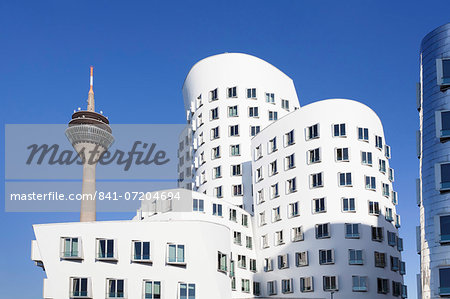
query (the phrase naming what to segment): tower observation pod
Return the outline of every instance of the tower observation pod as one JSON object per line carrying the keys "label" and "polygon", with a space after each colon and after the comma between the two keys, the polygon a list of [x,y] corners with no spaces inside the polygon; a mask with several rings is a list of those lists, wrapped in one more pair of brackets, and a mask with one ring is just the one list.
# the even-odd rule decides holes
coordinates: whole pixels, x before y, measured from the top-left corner
{"label": "tower observation pod", "polygon": [[114,141],[108,118],[94,111],[95,107],[93,87],[93,68],[91,65],[90,70],[90,89],[88,94],[87,107],[87,111],[78,111],[74,112],[65,132],[68,139],[82,160],[83,166],[82,193],[80,216],[80,222],[96,221],[96,203],[95,199],[96,189],[96,164],[101,156],[111,145]]}

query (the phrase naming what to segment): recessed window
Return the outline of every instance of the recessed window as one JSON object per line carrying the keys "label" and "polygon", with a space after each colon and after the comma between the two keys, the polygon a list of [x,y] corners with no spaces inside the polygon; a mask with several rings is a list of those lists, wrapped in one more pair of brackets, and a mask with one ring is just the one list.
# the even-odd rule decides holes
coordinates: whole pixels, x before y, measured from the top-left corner
{"label": "recessed window", "polygon": [[248,215],[242,214],[241,223],[242,226],[247,227],[248,227]]}
{"label": "recessed window", "polygon": [[293,279],[284,279],[281,281],[282,289],[282,293],[286,294],[289,293],[293,293]]}
{"label": "recessed window", "polygon": [[377,148],[381,150],[383,147],[383,140],[381,136],[377,136],[376,134],[375,139],[376,143],[375,144],[376,148]]}
{"label": "recessed window", "polygon": [[260,204],[264,202],[265,201],[264,196],[264,189],[260,189],[262,190],[258,190],[256,196],[257,194],[257,203]]}
{"label": "recessed window", "polygon": [[161,283],[160,281],[156,281],[144,280],[144,298],[147,299],[160,299],[161,297]]}
{"label": "recessed window", "polygon": [[295,217],[300,215],[299,208],[299,202],[293,202],[295,203],[290,203],[289,206],[289,216],[290,218]]}
{"label": "recessed window", "polygon": [[289,101],[287,100],[282,99],[281,101],[282,103],[282,108],[288,111],[289,111]]}
{"label": "recessed window", "polygon": [[210,91],[210,100],[213,101],[218,100],[218,90],[217,88],[215,89]]}
{"label": "recessed window", "polygon": [[258,296],[260,296],[261,292],[260,287],[260,283],[258,282],[253,282],[253,295]]}
{"label": "recessed window", "polygon": [[72,298],[91,298],[92,294],[91,293],[91,282],[90,278],[82,277],[71,277],[70,280],[70,293],[69,297]]}
{"label": "recessed window", "polygon": [[248,88],[247,91],[247,98],[250,99],[255,99],[256,97],[256,88]]}
{"label": "recessed window", "polygon": [[352,177],[351,173],[339,173],[339,186],[352,186]]}
{"label": "recessed window", "polygon": [[375,267],[384,268],[386,264],[386,254],[384,253],[375,251],[374,254],[375,263]]}
{"label": "recessed window", "polygon": [[368,141],[369,139],[369,132],[368,128],[358,128],[358,140],[364,141]]}
{"label": "recessed window", "polygon": [[390,188],[389,184],[383,183],[382,184],[382,192],[383,196],[388,197],[390,196]]}
{"label": "recessed window", "polygon": [[439,294],[442,295],[450,295],[450,268],[440,268],[439,271]]}
{"label": "recessed window", "polygon": [[363,265],[363,251],[358,249],[349,249],[349,264],[352,265]]}
{"label": "recessed window", "polygon": [[377,278],[377,292],[381,294],[387,294],[389,291],[389,280],[387,279],[381,278]]}
{"label": "recessed window", "polygon": [[308,151],[308,163],[311,164],[316,163],[321,161],[320,148],[316,148]]}
{"label": "recessed window", "polygon": [[441,58],[443,59],[436,59],[436,67],[437,83],[440,87],[442,91],[446,90],[450,84],[450,59],[446,58]]}
{"label": "recessed window", "polygon": [[392,292],[393,296],[397,297],[400,296],[401,292],[401,283],[399,282],[392,281]]}
{"label": "recessed window", "polygon": [[246,269],[246,256],[244,255],[238,255],[238,267],[244,269]]}
{"label": "recessed window", "polygon": [[436,136],[443,142],[449,138],[450,138],[450,111],[436,111],[435,113],[436,129]]}
{"label": "recessed window", "polygon": [[261,144],[257,146],[256,145],[255,151],[255,155],[254,153],[255,159],[255,161],[259,159],[263,156],[262,150],[262,146]]}
{"label": "recessed window", "polygon": [[222,198],[223,196],[222,190],[222,186],[218,186],[214,188],[214,196],[218,198]]}
{"label": "recessed window", "polygon": [[355,202],[355,198],[342,198],[342,211],[345,212],[355,212],[356,210]]}
{"label": "recessed window", "polygon": [[231,168],[231,175],[234,176],[238,176],[242,175],[242,169],[241,164],[235,164],[237,165],[232,165]]}
{"label": "recessed window", "polygon": [[231,117],[237,117],[238,115],[238,106],[236,105],[234,106],[229,106],[228,109],[228,116]]}
{"label": "recessed window", "polygon": [[107,279],[107,287],[108,285],[107,294],[106,298],[122,298],[126,297],[125,292],[125,281],[122,279]]}
{"label": "recessed window", "polygon": [[275,160],[269,164],[269,173],[271,176],[276,174],[278,173],[277,160]]}
{"label": "recessed window", "polygon": [[268,272],[273,270],[273,260],[269,258],[265,258],[264,263],[264,272]]}
{"label": "recessed window", "polygon": [[291,154],[291,155],[285,157],[285,164],[286,170],[287,170],[291,169],[295,167],[295,154]]}
{"label": "recessed window", "polygon": [[276,137],[275,137],[269,141],[269,148],[268,146],[269,153],[271,153],[277,150],[277,146]]}
{"label": "recessed window", "polygon": [[276,285],[277,281],[271,281],[267,282],[267,291],[268,295],[276,295],[277,293],[277,286],[276,288],[277,284]]}
{"label": "recessed window", "polygon": [[397,237],[395,233],[393,232],[387,231],[388,245],[392,246],[393,248],[397,243]]}
{"label": "recessed window", "polygon": [[365,176],[365,188],[368,190],[376,190],[376,181],[375,177],[369,176]]}
{"label": "recessed window", "polygon": [[329,238],[330,236],[330,224],[328,223],[324,223],[326,224],[316,224],[315,231],[316,229],[316,239]]}
{"label": "recessed window", "polygon": [[249,116],[250,117],[259,117],[259,114],[258,107],[249,107],[249,111],[248,109],[249,113],[248,112]]}
{"label": "recessed window", "polygon": [[390,256],[391,266],[391,270],[395,272],[399,270],[399,259],[398,257]]}
{"label": "recessed window", "polygon": [[386,161],[382,159],[379,159],[379,171],[383,173],[383,174],[386,173]]}
{"label": "recessed window", "polygon": [[346,223],[345,226],[345,237],[351,239],[358,239],[360,236],[359,228],[359,224],[355,223]]}
{"label": "recessed window", "polygon": [[279,188],[278,183],[271,185],[271,197],[272,199],[278,197],[279,195]]}
{"label": "recessed window", "polygon": [[246,248],[251,249],[253,248],[253,244],[252,237],[250,236],[246,236]]}
{"label": "recessed window", "polygon": [[275,222],[281,220],[281,215],[280,208],[279,206],[272,209],[272,222]]}
{"label": "recessed window", "polygon": [[102,259],[106,259],[104,260],[111,259],[116,259],[115,250],[115,240],[111,239],[97,239],[97,259],[101,260]]}
{"label": "recessed window", "polygon": [[306,128],[306,134],[307,138],[305,139],[309,140],[312,139],[319,138],[319,125],[317,124],[310,126]]}
{"label": "recessed window", "polygon": [[366,152],[362,151],[361,154],[361,162],[363,165],[372,166],[372,153],[370,152]]}
{"label": "recessed window", "polygon": [[235,222],[237,222],[237,211],[234,209],[229,209],[229,220]]}
{"label": "recessed window", "polygon": [[245,293],[250,293],[250,280],[248,279],[241,279],[241,291]]}
{"label": "recessed window", "polygon": [[380,202],[373,201],[369,201],[369,214],[372,215],[378,216],[380,214],[379,203]]}
{"label": "recessed window", "polygon": [[446,216],[441,216],[439,217],[440,223],[440,242],[442,243],[446,243],[450,242],[450,215],[444,215]]}
{"label": "recessed window", "polygon": [[61,249],[62,249],[60,257],[64,259],[78,259],[82,257],[81,252],[81,239],[77,237],[64,237],[66,238],[61,238]]}
{"label": "recessed window", "polygon": [[212,140],[216,139],[220,137],[219,134],[219,127],[214,127],[216,128],[211,129],[211,138]]}
{"label": "recessed window", "polygon": [[300,280],[300,291],[303,292],[312,292],[314,291],[313,282],[313,277],[309,276],[311,277],[301,277]]}
{"label": "recessed window", "polygon": [[221,218],[222,214],[222,204],[218,204],[214,203],[213,206],[213,215],[216,216],[220,216]]}
{"label": "recessed window", "polygon": [[281,230],[276,232],[275,233],[275,246],[278,246],[284,244],[284,237],[283,230]]}
{"label": "recessed window", "polygon": [[383,240],[383,229],[382,227],[378,227],[372,226],[371,228],[372,236],[372,240],[375,241],[382,242]]}
{"label": "recessed window", "polygon": [[303,231],[302,226],[298,226],[291,229],[291,238],[292,242],[294,242],[303,241],[304,239]]}
{"label": "recessed window", "polygon": [[289,131],[289,132],[285,134],[285,142],[286,146],[289,146],[295,143],[294,132],[294,130],[293,130]]}
{"label": "recessed window", "polygon": [[276,111],[270,111],[268,112],[269,116],[269,121],[273,121],[278,120],[278,112]]}
{"label": "recessed window", "polygon": [[234,244],[241,245],[242,243],[242,236],[241,232],[235,231],[233,232]]}
{"label": "recessed window", "polygon": [[233,291],[236,290],[236,277],[234,277],[234,274],[231,278],[231,288]]}
{"label": "recessed window", "polygon": [[323,287],[324,291],[337,291],[338,289],[338,283],[337,276],[323,276]]}
{"label": "recessed window", "polygon": [[366,292],[367,290],[367,277],[365,276],[354,276],[356,275],[352,276],[352,291],[355,292]]}
{"label": "recessed window", "polygon": [[297,187],[296,178],[294,177],[295,178],[288,179],[286,182],[286,193],[289,194],[297,191]]}
{"label": "recessed window", "polygon": [[390,222],[394,220],[393,217],[393,213],[392,208],[386,207],[385,212],[385,219]]}
{"label": "recessed window", "polygon": [[267,223],[266,221],[265,212],[261,212],[259,215],[259,225],[262,226],[266,224]]}
{"label": "recessed window", "polygon": [[168,264],[184,264],[185,262],[185,246],[181,244],[172,244],[168,243],[167,246],[168,250],[167,261]]}
{"label": "recessed window", "polygon": [[435,166],[436,180],[436,186],[438,190],[442,192],[450,190],[450,163],[442,163],[440,164],[436,164]]}
{"label": "recessed window", "polygon": [[390,168],[388,170],[388,179],[392,182],[394,182],[395,178],[394,171],[394,169]]}
{"label": "recessed window", "polygon": [[151,260],[150,253],[150,242],[146,241],[133,241],[133,261],[138,261],[147,262]]}
{"label": "recessed window", "polygon": [[333,136],[336,137],[345,137],[346,135],[346,127],[345,123],[341,124],[334,124],[333,127]]}
{"label": "recessed window", "polygon": [[229,126],[229,136],[239,136],[239,125],[231,125],[233,126]]}
{"label": "recessed window", "polygon": [[304,252],[296,252],[295,256],[296,260],[296,266],[299,267],[308,266],[309,263],[308,258],[308,252],[306,251],[302,251]]}
{"label": "recessed window", "polygon": [[347,148],[337,148],[336,151],[336,161],[341,162],[348,162],[349,160],[349,149]]}
{"label": "recessed window", "polygon": [[215,120],[219,118],[218,113],[218,109],[217,107],[215,108],[210,110],[210,118],[211,120]]}
{"label": "recessed window", "polygon": [[385,157],[389,159],[391,158],[391,150],[390,146],[386,145],[385,146]]}
{"label": "recessed window", "polygon": [[313,212],[316,213],[322,213],[326,212],[326,207],[325,198],[316,198],[318,199],[313,199]]}
{"label": "recessed window", "polygon": [[179,283],[179,299],[195,299],[196,297],[196,287],[194,283]]}
{"label": "recessed window", "polygon": [[271,103],[274,104],[275,102],[274,93],[265,93],[265,98],[267,103]]}
{"label": "recessed window", "polygon": [[323,173],[315,173],[310,175],[310,188],[316,188],[323,187]]}
{"label": "recessed window", "polygon": [[253,136],[257,135],[260,131],[260,126],[250,126],[250,135]]}
{"label": "recessed window", "polygon": [[237,97],[237,87],[232,87],[227,89],[227,94],[228,98],[232,98]]}
{"label": "recessed window", "polygon": [[240,145],[231,145],[230,148],[230,155],[233,156],[240,156]]}
{"label": "recessed window", "polygon": [[212,149],[212,159],[216,159],[221,157],[220,152],[220,146],[218,146],[213,148]]}
{"label": "recessed window", "polygon": [[204,200],[200,199],[193,199],[193,211],[197,211],[202,212],[204,211]]}

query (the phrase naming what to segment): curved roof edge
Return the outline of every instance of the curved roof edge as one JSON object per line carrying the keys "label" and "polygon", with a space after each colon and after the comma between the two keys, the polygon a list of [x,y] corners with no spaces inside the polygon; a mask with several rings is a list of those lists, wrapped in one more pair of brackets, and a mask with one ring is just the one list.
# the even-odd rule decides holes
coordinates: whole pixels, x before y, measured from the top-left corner
{"label": "curved roof edge", "polygon": [[450,22],[449,22],[435,28],[429,32],[429,33],[425,35],[421,42],[420,51],[421,53],[423,48],[424,43],[425,43],[434,35],[439,31],[443,31],[444,28],[447,27],[446,30],[450,30]]}
{"label": "curved roof edge", "polygon": [[191,72],[197,65],[208,60],[212,58],[216,58],[217,56],[234,55],[238,55],[247,56],[260,61],[272,67],[281,73],[292,81],[293,81],[290,77],[278,68],[273,65],[270,63],[256,56],[250,54],[238,52],[223,52],[225,53],[216,54],[206,57],[198,61],[191,67],[186,76],[181,87],[184,88],[185,83]]}

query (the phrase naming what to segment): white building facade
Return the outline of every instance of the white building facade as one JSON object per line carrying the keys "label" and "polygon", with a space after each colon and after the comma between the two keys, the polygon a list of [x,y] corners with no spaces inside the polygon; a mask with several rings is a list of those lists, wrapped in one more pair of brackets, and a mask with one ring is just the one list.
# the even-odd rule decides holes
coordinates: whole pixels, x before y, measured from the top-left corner
{"label": "white building facade", "polygon": [[161,190],[171,200],[145,201],[133,220],[123,221],[47,224],[34,226],[36,240],[32,242],[32,260],[45,269],[47,277],[44,281],[44,298],[172,298],[183,299],[216,298],[338,298],[406,298],[406,287],[402,283],[406,264],[400,259],[403,243],[398,234],[400,217],[396,212],[398,197],[393,188],[394,172],[389,166],[391,151],[385,141],[382,124],[376,114],[366,106],[351,100],[336,99],[317,102],[300,108],[292,80],[273,66],[253,56],[233,53],[213,56],[199,62],[190,71],[183,86],[188,125],[181,135],[179,151],[179,186],[184,189]]}
{"label": "white building facade", "polygon": [[422,39],[420,58],[420,81],[417,94],[417,106],[420,118],[420,129],[417,133],[417,153],[420,160],[420,178],[417,185],[418,197],[418,204],[420,208],[420,226],[418,230],[418,252],[420,256],[421,272],[418,281],[419,298],[438,298],[450,296],[450,234],[450,162],[449,158],[450,148],[450,91],[450,22],[437,28]]}

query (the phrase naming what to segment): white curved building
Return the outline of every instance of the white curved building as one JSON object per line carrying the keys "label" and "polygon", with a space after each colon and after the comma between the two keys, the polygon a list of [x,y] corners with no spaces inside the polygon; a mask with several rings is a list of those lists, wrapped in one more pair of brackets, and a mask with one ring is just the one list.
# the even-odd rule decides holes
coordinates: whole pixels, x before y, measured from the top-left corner
{"label": "white curved building", "polygon": [[252,139],[253,159],[253,193],[255,197],[255,238],[258,248],[258,271],[255,278],[268,287],[263,292],[265,296],[328,298],[327,292],[333,291],[339,294],[339,298],[385,298],[387,293],[391,296],[407,296],[402,276],[405,272],[405,263],[401,261],[402,239],[398,237],[399,217],[395,211],[397,196],[392,187],[393,171],[389,166],[390,148],[385,143],[382,124],[376,114],[367,106],[351,100],[334,99],[317,102],[303,107],[269,126]]}
{"label": "white curved building", "polygon": [[205,58],[194,65],[187,75],[182,88],[188,124],[188,127],[181,136],[180,143],[184,141],[184,146],[180,148],[180,166],[179,173],[181,181],[179,186],[189,188],[215,197],[227,199],[251,212],[252,205],[251,176],[251,156],[250,141],[253,136],[270,124],[292,111],[299,108],[299,104],[295,88],[291,79],[274,66],[254,56],[238,53],[226,53]]}
{"label": "white curved building", "polygon": [[300,108],[292,80],[273,66],[253,56],[232,53],[213,56],[199,62],[189,72],[183,87],[188,123],[180,138],[178,172],[180,189],[158,191],[171,200],[144,201],[134,220],[120,221],[34,225],[36,239],[32,244],[32,259],[46,270],[43,297],[47,299],[66,298],[160,298],[195,299],[218,298],[328,298],[333,295],[337,298],[406,298],[406,290],[402,276],[405,272],[405,263],[401,261],[402,239],[397,236],[401,218],[396,214],[397,195],[392,186],[394,171],[389,167],[390,147],[385,144],[382,124],[376,114],[366,106],[355,101],[339,99],[321,101]]}

